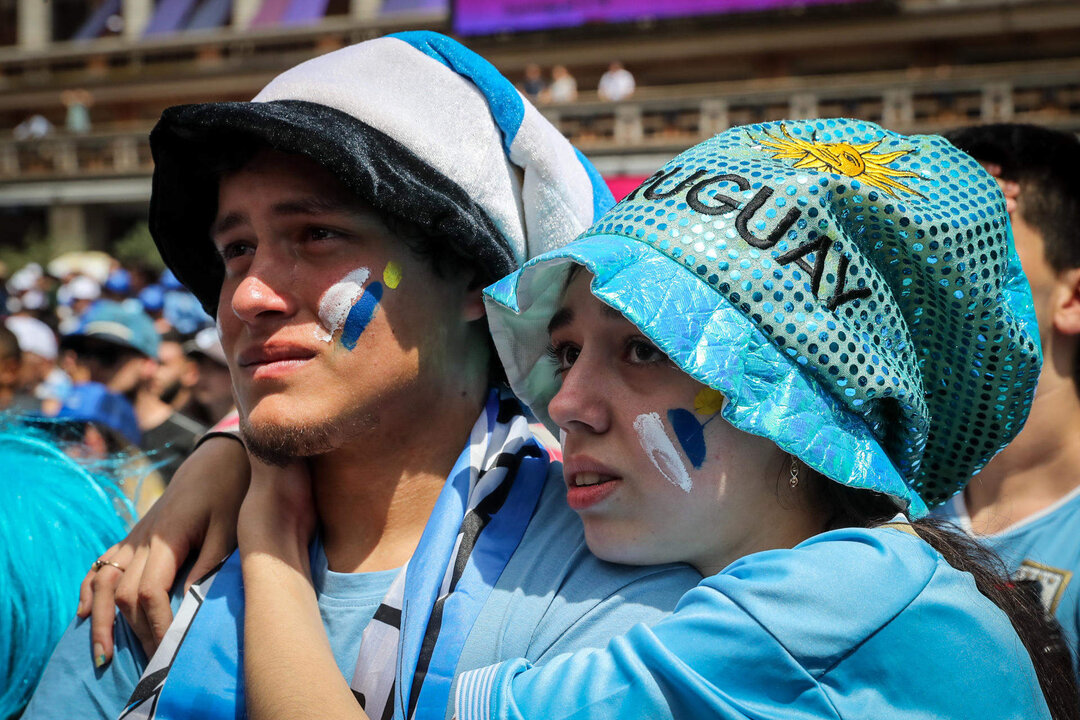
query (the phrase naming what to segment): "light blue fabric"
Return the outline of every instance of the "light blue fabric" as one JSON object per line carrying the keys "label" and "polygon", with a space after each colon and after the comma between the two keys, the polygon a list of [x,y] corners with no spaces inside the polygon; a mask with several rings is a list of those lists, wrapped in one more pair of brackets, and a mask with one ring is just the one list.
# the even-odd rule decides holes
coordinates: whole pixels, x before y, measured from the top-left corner
{"label": "light blue fabric", "polygon": [[[122,616],[117,613],[114,660],[99,670],[95,670],[90,658],[90,622],[76,620],[69,626],[51,658],[36,692],[23,717],[27,719],[117,718],[148,663],[136,636]],[[362,633],[396,575],[396,570],[368,573],[344,574],[330,571],[321,544],[316,541],[312,547],[312,571],[319,607],[335,659],[345,678],[352,676]],[[182,581],[173,589],[171,604],[175,614],[183,595]],[[216,696],[212,691],[203,700]],[[186,568],[178,577],[186,576]],[[201,717],[204,706],[196,716]]]}
{"label": "light blue fabric", "polygon": [[650,627],[642,624],[600,649],[564,655],[526,672],[527,661],[510,662],[463,677],[459,692],[458,719],[477,717],[562,719],[705,718],[779,720],[898,718],[924,720],[952,718],[1036,720],[1050,717],[1027,653],[1005,614],[978,592],[970,575],[957,571],[920,539],[896,529],[842,529],[813,537],[793,549],[767,551],[742,558],[685,595],[672,616]]}
{"label": "light blue fabric", "polygon": [[[702,576],[689,566],[680,564],[635,568],[601,561],[588,551],[580,518],[566,506],[566,491],[560,464],[554,464],[534,517],[517,551],[502,573],[464,647],[459,660],[458,673],[487,666],[508,658],[524,658],[537,664],[578,648],[603,648],[611,638],[639,622],[654,623],[669,615],[685,592],[695,586]],[[450,720],[453,708],[453,691],[445,719]]]}
{"label": "light blue fabric", "polygon": [[643,243],[629,242],[620,236],[590,236],[542,256],[487,289],[489,325],[510,380],[520,398],[554,432],[558,432],[547,413],[547,405],[559,388],[554,359],[547,354],[547,323],[556,310],[572,264],[584,265],[594,276],[590,290],[598,299],[619,310],[695,379],[722,392],[729,401],[721,414],[737,429],[768,438],[830,478],[855,487],[870,488],[902,499],[912,517],[926,514],[926,504],[907,484],[867,426],[819,385],[812,375],[805,373],[730,302],[665,255]]}
{"label": "light blue fabric", "polygon": [[[972,535],[998,553],[1005,562],[1011,575],[1017,580],[1036,582],[1044,605],[1059,621],[1073,655],[1074,665],[1080,683],[1080,539],[1080,487],[1047,509],[1017,523],[1002,532],[990,535]],[[961,493],[936,511],[935,515],[958,525],[972,533],[970,521]]]}
{"label": "light blue fabric", "polygon": [[[484,606],[462,652],[458,666],[459,673],[513,657],[527,657],[537,661],[580,647],[599,647],[614,634],[625,631],[638,622],[654,622],[669,614],[680,596],[701,577],[684,565],[653,568],[621,566],[602,562],[587,552],[580,520],[565,504],[565,490],[560,465],[554,463],[535,513],[522,540]],[[113,719],[120,713],[148,662],[128,625],[118,615],[114,662],[96,672],[90,658],[90,622],[75,622],[68,628],[51,660],[23,720]],[[320,609],[334,655],[345,677],[351,677],[361,634],[370,619],[366,603],[370,595],[384,596],[387,579],[383,573],[341,575],[326,572],[324,554],[313,553],[313,569]],[[173,611],[179,606],[179,596],[173,596]],[[325,572],[325,585],[318,587]]]}

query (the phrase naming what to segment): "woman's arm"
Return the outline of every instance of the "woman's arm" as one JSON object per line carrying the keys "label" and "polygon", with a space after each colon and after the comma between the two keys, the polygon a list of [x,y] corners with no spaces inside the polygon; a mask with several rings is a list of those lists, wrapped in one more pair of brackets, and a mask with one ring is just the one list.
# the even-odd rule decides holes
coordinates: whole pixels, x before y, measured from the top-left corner
{"label": "woman's arm", "polygon": [[89,572],[82,582],[77,613],[81,619],[91,615],[91,645],[95,663],[99,665],[112,661],[113,651],[114,602],[136,634],[148,656],[153,653],[172,620],[170,596],[179,569],[193,552],[198,550],[198,556],[185,581],[185,588],[212,569],[235,547],[237,515],[249,482],[250,472],[246,451],[236,438],[212,437],[202,443],[180,467],[162,496],[124,539],[103,553],[102,558],[120,566],[123,571],[111,565]]}
{"label": "woman's arm", "polygon": [[241,508],[238,531],[245,595],[244,658],[247,710],[250,720],[301,720],[305,718],[367,719],[336,663],[320,615],[310,571],[309,544],[316,524],[309,477],[304,465],[295,462],[285,467],[272,467],[252,458],[252,483]]}

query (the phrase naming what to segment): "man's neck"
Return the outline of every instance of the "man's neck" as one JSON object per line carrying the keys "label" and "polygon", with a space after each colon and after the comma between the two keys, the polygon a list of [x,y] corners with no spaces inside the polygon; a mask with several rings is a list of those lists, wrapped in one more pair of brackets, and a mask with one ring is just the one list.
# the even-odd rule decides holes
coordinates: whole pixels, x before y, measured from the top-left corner
{"label": "man's neck", "polygon": [[1080,402],[1075,381],[1070,376],[1054,372],[1052,368],[1044,368],[1039,387],[1027,422],[1017,438],[991,461],[983,471],[973,479],[965,491],[965,501],[974,531],[979,534],[997,533],[1052,505],[1080,485]]}
{"label": "man's neck", "polygon": [[324,548],[330,569],[339,572],[364,572],[391,569],[404,565],[413,554],[449,472],[466,444],[472,427],[483,408],[484,392],[474,392],[443,402],[417,403],[415,415],[409,423],[382,424],[347,446],[312,459],[311,470]]}

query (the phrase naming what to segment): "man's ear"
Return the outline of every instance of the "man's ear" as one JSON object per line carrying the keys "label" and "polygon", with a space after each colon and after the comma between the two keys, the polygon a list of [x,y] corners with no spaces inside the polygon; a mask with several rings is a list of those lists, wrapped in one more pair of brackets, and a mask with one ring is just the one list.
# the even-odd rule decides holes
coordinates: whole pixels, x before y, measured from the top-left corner
{"label": "man's ear", "polygon": [[1056,331],[1065,335],[1080,335],[1080,268],[1073,268],[1060,274],[1057,291],[1055,293],[1056,300],[1053,317],[1053,323]]}
{"label": "man's ear", "polygon": [[483,300],[483,286],[466,290],[463,305],[463,319],[467,322],[471,322],[482,319],[486,316],[486,310]]}

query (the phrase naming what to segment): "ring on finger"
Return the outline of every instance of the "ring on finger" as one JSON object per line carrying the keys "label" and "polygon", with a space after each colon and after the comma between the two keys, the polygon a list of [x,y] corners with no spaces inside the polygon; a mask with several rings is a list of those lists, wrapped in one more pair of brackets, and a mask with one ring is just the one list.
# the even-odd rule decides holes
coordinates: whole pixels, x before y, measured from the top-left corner
{"label": "ring on finger", "polygon": [[115,562],[103,559],[96,559],[92,565],[92,570],[97,571],[106,566],[111,566],[125,573],[125,568]]}

